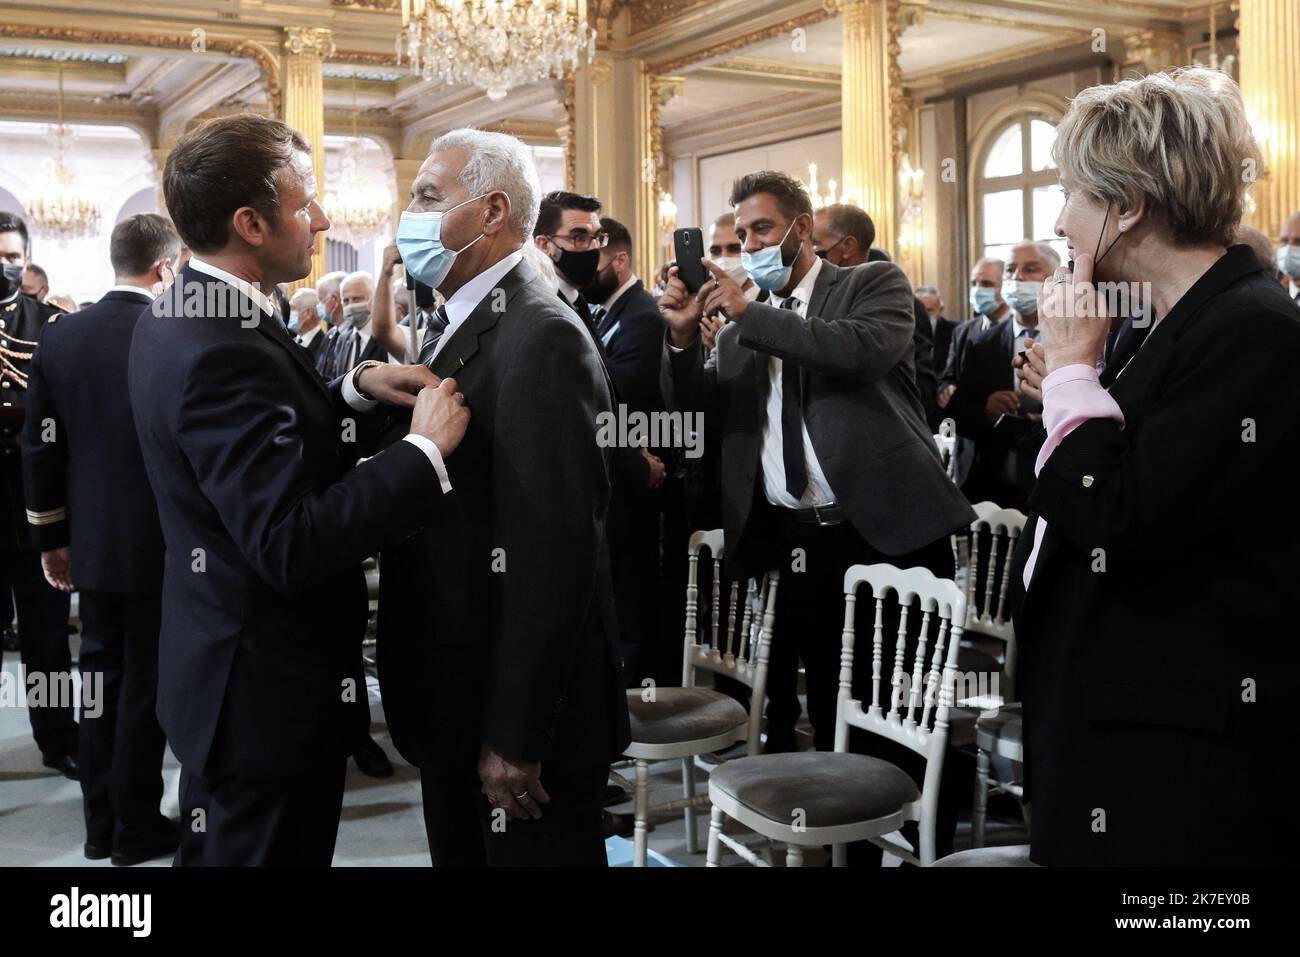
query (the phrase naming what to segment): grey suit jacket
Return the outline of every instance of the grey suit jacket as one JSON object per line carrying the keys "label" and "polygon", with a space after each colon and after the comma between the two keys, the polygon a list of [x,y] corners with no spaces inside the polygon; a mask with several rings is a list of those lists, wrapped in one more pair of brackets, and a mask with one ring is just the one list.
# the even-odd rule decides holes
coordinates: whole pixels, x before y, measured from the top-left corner
{"label": "grey suit jacket", "polygon": [[871,262],[849,269],[823,262],[805,317],[759,302],[750,303],[742,320],[728,324],[717,336],[716,363],[706,368],[699,339],[680,353],[664,347],[661,382],[670,409],[704,412],[706,435],[720,435],[723,511],[728,552],[745,564],[746,532],[756,498],[763,496],[760,453],[769,384],[768,363],[771,355],[800,363],[807,370],[804,415],[814,449],[831,487],[851,523],[868,544],[885,555],[899,555],[919,549],[975,520],[972,508],[945,473],[924,416],[913,373],[913,296],[907,277],[893,263]]}

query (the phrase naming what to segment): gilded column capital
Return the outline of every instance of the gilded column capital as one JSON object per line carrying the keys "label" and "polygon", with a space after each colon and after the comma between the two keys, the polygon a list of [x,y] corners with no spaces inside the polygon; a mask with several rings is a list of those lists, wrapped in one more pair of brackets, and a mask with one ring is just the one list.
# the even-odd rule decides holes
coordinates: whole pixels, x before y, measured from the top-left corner
{"label": "gilded column capital", "polygon": [[286,36],[285,47],[293,55],[309,54],[324,59],[333,55],[336,49],[331,28],[319,27],[285,27]]}

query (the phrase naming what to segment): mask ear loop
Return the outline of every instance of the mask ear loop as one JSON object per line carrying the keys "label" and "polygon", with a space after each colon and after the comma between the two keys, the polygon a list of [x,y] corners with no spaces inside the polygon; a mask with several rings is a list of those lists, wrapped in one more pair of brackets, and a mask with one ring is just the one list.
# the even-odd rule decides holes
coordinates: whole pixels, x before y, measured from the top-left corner
{"label": "mask ear loop", "polygon": [[1097,245],[1094,251],[1094,267],[1102,261],[1123,235],[1122,225],[1116,236],[1107,247],[1105,251],[1099,256],[1097,254],[1109,215],[1110,204],[1108,203],[1106,214],[1103,220],[1102,230],[1098,238]]}

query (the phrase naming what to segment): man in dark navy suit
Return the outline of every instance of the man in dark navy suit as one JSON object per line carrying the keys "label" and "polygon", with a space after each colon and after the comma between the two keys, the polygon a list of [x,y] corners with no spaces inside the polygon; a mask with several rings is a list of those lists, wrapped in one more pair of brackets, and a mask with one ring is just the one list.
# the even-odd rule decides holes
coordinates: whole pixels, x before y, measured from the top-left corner
{"label": "man in dark navy suit", "polygon": [[[327,386],[266,297],[273,285],[309,274],[316,235],[330,226],[318,203],[308,141],[286,124],[251,113],[214,119],[187,133],[169,155],[164,174],[166,204],[193,257],[171,289],[136,326],[128,365],[131,403],[165,541],[157,716],[181,765],[182,838],[177,864],[328,866],[332,858],[356,697],[366,694],[355,643],[366,605],[361,560],[441,513],[451,484],[443,459],[457,447],[470,415],[450,378],[440,381],[425,368],[363,363]],[[412,408],[408,435],[358,466],[363,418],[377,400]]]}
{"label": "man in dark navy suit", "polygon": [[[49,585],[42,572],[39,555],[30,542],[24,504],[20,445],[29,365],[35,343],[48,319],[63,314],[57,306],[43,304],[20,291],[24,268],[30,261],[29,235],[23,219],[8,213],[0,213],[0,347],[5,350],[0,370],[0,588],[6,600],[12,594],[17,613],[21,661],[27,676],[24,694],[39,680],[51,687],[68,687],[72,667],[68,636],[69,596]],[[28,709],[33,735],[45,765],[74,780],[78,778],[78,732],[73,701],[58,696]]]}
{"label": "man in dark navy suit", "polygon": [[87,835],[84,851],[88,860],[112,856],[113,864],[128,865],[176,851],[177,828],[160,815],[164,737],[155,715],[164,545],[156,507],[139,449],[127,391],[128,352],[136,322],[156,296],[173,281],[182,242],[169,220],[155,214],[137,214],[116,224],[109,247],[117,284],[97,303],[75,314],[48,319],[30,368],[23,439],[24,484],[31,541],[40,550],[47,581],[62,592],[79,591],[82,632],[79,667],[87,693],[81,716],[79,758]]}
{"label": "man in dark navy suit", "polygon": [[[629,687],[639,688],[644,677],[669,686],[678,682],[681,669],[681,641],[660,648],[657,617],[663,600],[679,601],[678,595],[660,597],[658,567],[662,469],[648,488],[621,484],[612,499],[608,528],[625,679]],[[631,234],[622,223],[604,216],[599,225],[609,243],[601,250],[597,274],[583,290],[604,355],[606,368],[629,415],[639,412],[649,416],[664,409],[658,381],[664,326],[654,299],[633,271]],[[665,450],[655,447],[656,459],[662,456]]]}

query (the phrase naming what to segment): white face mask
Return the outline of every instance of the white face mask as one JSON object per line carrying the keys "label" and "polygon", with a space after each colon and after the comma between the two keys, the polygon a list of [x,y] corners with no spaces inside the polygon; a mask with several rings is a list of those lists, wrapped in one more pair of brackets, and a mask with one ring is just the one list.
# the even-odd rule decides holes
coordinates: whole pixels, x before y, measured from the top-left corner
{"label": "white face mask", "polygon": [[1277,251],[1277,268],[1294,281],[1300,283],[1300,244],[1281,245]]}
{"label": "white face mask", "polygon": [[1038,295],[1043,286],[1043,281],[1013,280],[1009,279],[1004,281],[1002,292],[1002,298],[1021,317],[1032,315],[1038,311]]}
{"label": "white face mask", "polygon": [[710,260],[716,265],[722,269],[739,285],[743,287],[749,280],[749,276],[745,269],[741,259],[737,257],[720,257]]}

